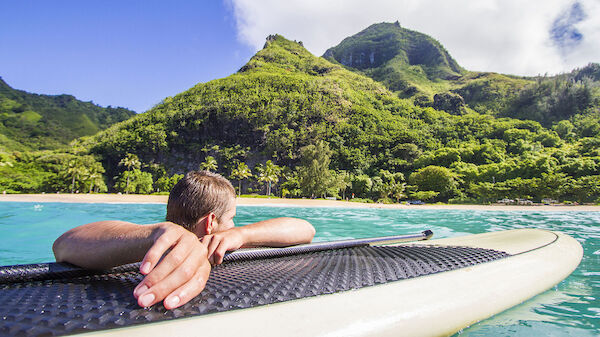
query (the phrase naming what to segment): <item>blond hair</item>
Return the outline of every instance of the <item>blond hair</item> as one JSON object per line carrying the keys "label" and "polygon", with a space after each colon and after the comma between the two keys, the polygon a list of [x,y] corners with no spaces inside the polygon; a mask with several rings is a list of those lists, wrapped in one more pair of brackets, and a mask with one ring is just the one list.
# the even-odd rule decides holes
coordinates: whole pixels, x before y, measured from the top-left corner
{"label": "blond hair", "polygon": [[191,171],[186,174],[173,188],[170,193],[167,206],[167,211],[166,220],[178,224],[191,231],[195,231],[195,226],[200,219],[212,212],[216,215],[217,220],[221,220],[225,212],[231,208],[235,202],[235,190],[231,183],[225,178],[219,174],[208,171]]}

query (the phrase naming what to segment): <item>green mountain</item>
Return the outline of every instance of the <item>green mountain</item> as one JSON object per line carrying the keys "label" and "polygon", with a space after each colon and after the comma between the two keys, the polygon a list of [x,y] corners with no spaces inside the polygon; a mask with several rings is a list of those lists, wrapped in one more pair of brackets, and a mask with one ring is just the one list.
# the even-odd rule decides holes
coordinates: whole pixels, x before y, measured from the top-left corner
{"label": "green mountain", "polygon": [[521,77],[491,73],[472,72],[462,69],[439,42],[424,34],[403,28],[396,22],[375,24],[353,36],[346,38],[338,45],[326,51],[323,57],[382,83],[389,89],[404,98],[412,98],[416,105],[429,106],[455,114],[463,114],[470,110],[501,117],[510,117],[537,121],[548,127],[555,123],[578,114],[584,114],[597,111],[600,106],[600,65],[593,63],[581,69],[577,69],[570,73],[549,77]]}
{"label": "green mountain", "polygon": [[[423,121],[409,120],[410,115],[422,113],[422,109],[414,107],[410,102],[399,99],[383,86],[369,78],[354,73],[311,54],[299,44],[276,35],[269,37],[264,49],[260,51],[237,73],[225,78],[199,84],[174,97],[167,97],[163,102],[147,112],[136,116],[82,141],[82,145],[106,159],[107,167],[118,169],[115,164],[129,152],[137,154],[143,162],[163,165],[170,172],[175,173],[197,168],[207,155],[216,157],[222,170],[227,172],[235,159],[247,162],[251,167],[272,158],[281,165],[292,166],[299,162],[300,148],[322,139],[336,144],[340,159],[349,167],[365,170],[375,158],[365,161],[364,157],[371,146],[388,146],[391,139],[378,135],[384,124],[405,140],[413,138],[400,132]],[[372,137],[387,144],[369,144]],[[432,137],[424,137],[423,143],[430,141]]]}
{"label": "green mountain", "polygon": [[[549,129],[534,121],[500,117],[500,112],[480,113],[468,106],[458,113],[442,105],[454,106],[457,93],[451,91],[438,105],[414,104],[415,98],[404,98],[356,69],[312,55],[300,44],[276,35],[269,36],[264,48],[236,73],[228,77],[199,84],[173,97],[168,97],[148,111],[116,124],[92,136],[81,138],[72,143],[68,153],[36,153],[25,156],[0,156],[0,190],[21,191],[91,190],[100,186],[114,191],[147,192],[159,189],[166,192],[181,173],[203,166],[234,178],[246,163],[254,175],[254,180],[246,181],[246,187],[256,191],[273,189],[277,193],[300,197],[353,194],[358,198],[387,201],[407,198],[459,202],[487,202],[505,197],[542,199],[547,197],[590,202],[600,201],[600,111],[576,114]],[[479,84],[486,90],[485,81],[508,84],[488,92],[510,91],[516,81],[531,81],[501,75],[464,73],[460,78],[449,80],[435,77],[433,70],[425,77],[432,83],[462,80]],[[493,108],[494,101],[474,95],[489,107]],[[106,185],[96,179],[105,177]]]}
{"label": "green mountain", "polygon": [[[80,140],[74,146],[100,158],[110,177],[123,177],[125,167],[117,165],[130,153],[137,155],[142,163],[142,169],[152,174],[154,181],[198,167],[202,162],[215,160],[216,170],[228,176],[239,162],[245,162],[257,175],[265,173],[265,164],[274,163],[288,168],[278,183],[295,196],[312,196],[303,186],[303,172],[309,172],[310,163],[326,163],[338,181],[350,181],[343,190],[361,197],[376,199],[391,196],[390,186],[401,186],[401,180],[409,184],[405,193],[414,197],[439,200],[491,200],[504,197],[559,197],[574,200],[594,200],[600,196],[600,176],[596,175],[600,162],[600,128],[589,128],[598,124],[599,116],[575,118],[555,131],[547,129],[536,122],[496,117],[468,110],[460,115],[412,104],[412,100],[402,98],[371,78],[349,70],[343,66],[312,55],[299,44],[276,35],[269,37],[265,46],[237,73],[225,78],[199,84],[180,94],[167,98],[154,108],[97,134]],[[252,186],[259,188],[262,184],[257,182]]]}
{"label": "green mountain", "polygon": [[358,71],[386,85],[390,90],[400,93],[405,96],[411,96],[419,92],[429,93],[436,89],[445,87],[444,81],[455,79],[461,76],[465,72],[440,43],[427,35],[403,28],[396,22],[375,24],[353,36],[346,38],[338,45],[327,50],[322,57]]}
{"label": "green mountain", "polygon": [[24,150],[51,149],[63,147],[75,138],[94,134],[117,122],[130,118],[136,113],[125,108],[101,107],[89,102],[83,102],[70,95],[58,95],[54,96],[34,94],[12,88],[0,78],[0,150]]}

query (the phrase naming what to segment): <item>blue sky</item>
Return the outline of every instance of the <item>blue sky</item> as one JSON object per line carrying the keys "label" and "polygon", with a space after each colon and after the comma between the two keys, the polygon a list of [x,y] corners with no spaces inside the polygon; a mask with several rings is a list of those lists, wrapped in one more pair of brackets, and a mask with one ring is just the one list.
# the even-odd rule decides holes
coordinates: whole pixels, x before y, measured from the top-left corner
{"label": "blue sky", "polygon": [[123,106],[141,113],[162,100],[187,89],[198,83],[224,77],[236,72],[263,44],[269,34],[279,33],[292,40],[301,40],[309,51],[318,56],[328,48],[374,23],[399,21],[403,27],[423,32],[439,40],[462,67],[475,71],[488,71],[519,75],[555,74],[600,61],[600,0],[389,0],[304,0],[175,0],[169,1],[143,0],[15,0],[0,2],[0,76],[14,88],[42,94],[71,94],[82,100],[104,105]]}
{"label": "blue sky", "polygon": [[238,42],[236,35],[235,21],[227,5],[220,1],[129,1],[38,1],[0,1],[0,76],[14,88],[42,94],[71,94],[84,101],[92,101],[101,105],[125,106],[139,112],[145,111],[165,97],[176,94],[198,83],[227,76],[237,71],[254,53],[254,47]]}

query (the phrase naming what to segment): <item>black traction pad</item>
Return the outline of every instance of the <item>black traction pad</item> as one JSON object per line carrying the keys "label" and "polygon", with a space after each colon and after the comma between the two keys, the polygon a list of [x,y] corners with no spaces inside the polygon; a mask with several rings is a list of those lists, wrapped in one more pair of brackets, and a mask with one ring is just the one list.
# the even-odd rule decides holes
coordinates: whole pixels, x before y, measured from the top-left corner
{"label": "black traction pad", "polygon": [[[504,252],[477,248],[422,246],[387,246],[375,247],[364,246],[359,247],[323,251],[282,257],[230,262],[213,268],[205,290],[190,302],[175,310],[167,310],[160,304],[147,308],[140,308],[132,295],[133,288],[142,280],[142,275],[135,271],[121,271],[117,268],[107,273],[48,279],[17,281],[14,274],[41,267],[38,265],[11,267],[12,276],[0,280],[0,336],[57,336],[108,329],[258,306],[354,289],[461,268],[510,256]],[[55,268],[61,269],[58,264],[49,264]]]}

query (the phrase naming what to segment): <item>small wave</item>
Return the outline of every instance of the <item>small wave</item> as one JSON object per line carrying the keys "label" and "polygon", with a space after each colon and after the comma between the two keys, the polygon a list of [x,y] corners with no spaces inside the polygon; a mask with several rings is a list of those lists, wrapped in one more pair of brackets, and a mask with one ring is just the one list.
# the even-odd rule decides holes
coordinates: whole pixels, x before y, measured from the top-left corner
{"label": "small wave", "polygon": [[583,272],[582,275],[587,276],[600,276],[600,272]]}

